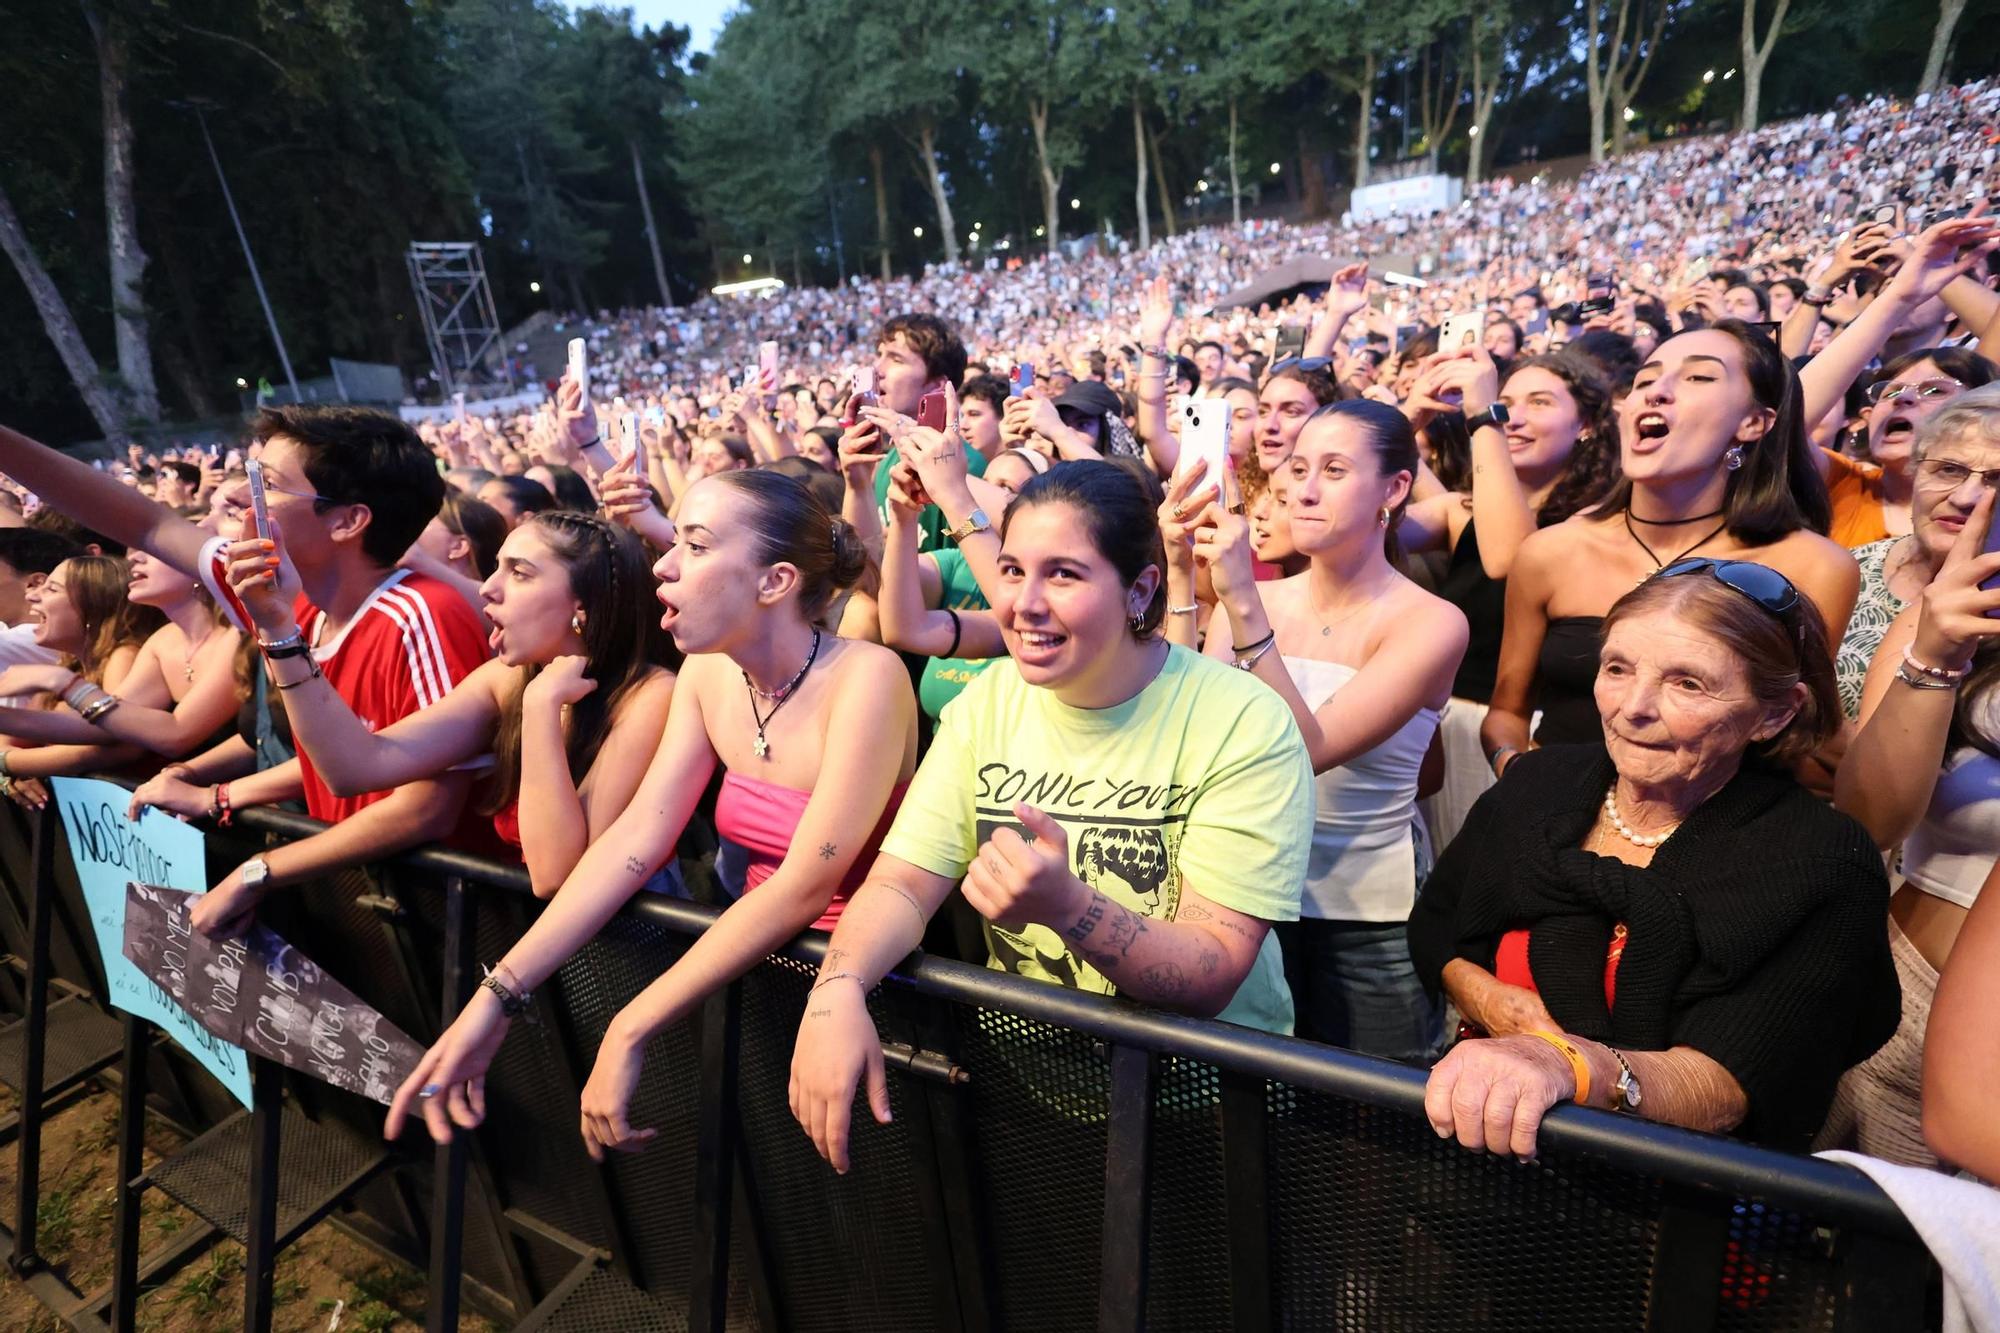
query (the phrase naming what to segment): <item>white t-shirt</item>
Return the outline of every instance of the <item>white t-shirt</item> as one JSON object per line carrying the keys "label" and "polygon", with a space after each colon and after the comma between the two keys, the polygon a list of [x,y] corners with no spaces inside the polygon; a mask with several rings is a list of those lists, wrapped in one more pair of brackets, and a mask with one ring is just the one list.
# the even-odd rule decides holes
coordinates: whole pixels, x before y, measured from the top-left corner
{"label": "white t-shirt", "polygon": [[[29,624],[14,626],[0,625],[0,670],[17,665],[53,664],[59,660],[59,654],[37,643],[34,638],[34,627]],[[0,706],[15,707],[25,706],[32,701],[32,696],[0,696]]]}

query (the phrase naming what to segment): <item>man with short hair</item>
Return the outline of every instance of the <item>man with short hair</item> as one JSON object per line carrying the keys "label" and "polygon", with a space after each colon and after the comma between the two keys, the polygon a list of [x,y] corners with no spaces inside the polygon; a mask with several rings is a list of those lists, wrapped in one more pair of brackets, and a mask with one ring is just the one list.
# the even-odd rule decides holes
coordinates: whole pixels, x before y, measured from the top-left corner
{"label": "man with short hair", "polygon": [[[964,377],[968,354],[957,333],[938,316],[909,312],[887,320],[878,335],[875,368],[877,406],[914,420],[922,397],[949,384],[956,389]],[[843,512],[878,558],[881,554],[891,471],[899,460],[896,450],[873,423],[858,418],[842,432],[839,455],[847,491]],[[919,552],[943,548],[947,523],[937,507],[928,505],[919,519]],[[986,457],[967,444],[968,472],[975,477],[984,474]],[[872,475],[873,507],[865,498]]]}
{"label": "man with short hair", "polygon": [[[485,635],[478,616],[450,585],[395,567],[442,505],[445,487],[431,452],[405,422],[379,411],[340,406],[289,406],[263,409],[255,421],[270,518],[302,586],[294,607],[299,632],[293,639],[264,645],[266,651],[306,655],[361,719],[377,731],[440,699],[486,658]],[[193,905],[193,921],[204,933],[227,934],[243,927],[262,894],[282,884],[365,862],[460,831],[460,814],[475,774],[469,768],[375,793],[336,794],[303,756],[214,788],[208,802],[218,811],[303,797],[309,814],[332,825],[322,833],[251,858]],[[108,476],[0,426],[0,470],[26,484],[54,508],[89,515],[96,528],[200,580],[245,632],[254,632],[225,576],[231,546]],[[482,849],[493,846],[491,836],[469,840]]]}
{"label": "man with short hair", "polygon": [[[63,535],[27,526],[0,529],[0,670],[16,665],[41,665],[59,661],[59,654],[36,641],[33,623],[29,623],[27,597],[64,561],[85,551]],[[21,696],[0,696],[0,706],[20,706],[28,701]]]}
{"label": "man with short hair", "polygon": [[1219,342],[1208,340],[1198,344],[1193,359],[1200,376],[1200,387],[1204,391],[1218,380],[1224,377],[1226,350]]}
{"label": "man with short hair", "polygon": [[969,379],[960,393],[960,432],[969,446],[988,462],[1004,448],[1001,432],[1006,400],[1011,390],[1008,381],[989,375],[981,375]]}

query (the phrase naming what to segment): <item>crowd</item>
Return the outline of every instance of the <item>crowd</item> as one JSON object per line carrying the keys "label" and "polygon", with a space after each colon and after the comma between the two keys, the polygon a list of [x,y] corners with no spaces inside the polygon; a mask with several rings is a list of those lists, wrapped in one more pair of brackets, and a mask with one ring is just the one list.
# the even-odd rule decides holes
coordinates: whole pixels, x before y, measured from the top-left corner
{"label": "crowd", "polygon": [[[802,1017],[789,1094],[803,1131],[844,1172],[855,1098],[890,1114],[868,993],[913,948],[953,949],[1003,971],[1428,1066],[1428,1119],[1470,1149],[1529,1156],[1548,1108],[1567,1101],[1785,1148],[1852,1146],[1893,1161],[2000,1175],[2000,1135],[1980,1096],[2000,1060],[1984,1011],[2000,1000],[2000,894],[1985,895],[2000,847],[2000,387],[1985,349],[2000,345],[2000,225],[1983,214],[2000,88],[1972,83],[1914,106],[1881,98],[1816,119],[1619,158],[1567,186],[1494,184],[1448,216],[1190,233],[1145,250],[933,270],[919,278],[585,321],[585,354],[535,412],[409,424],[359,408],[268,408],[241,449],[170,451],[94,468],[0,428],[1,792],[39,806],[50,774],[113,771],[139,780],[133,804],[223,822],[252,804],[299,802],[327,831],[248,860],[198,900],[198,929],[237,931],[269,894],[427,840],[523,860],[546,907],[398,1091],[387,1129],[419,1113],[438,1139],[482,1121],[486,1072],[513,1018],[634,892],[719,894],[718,922],[611,1023],[579,1106],[591,1154],[644,1146],[629,1110],[649,1039],[805,928],[832,932]],[[1290,255],[1339,257],[1323,293],[1213,312],[1214,298]],[[1381,281],[1388,254],[1414,255],[1428,285]]]}

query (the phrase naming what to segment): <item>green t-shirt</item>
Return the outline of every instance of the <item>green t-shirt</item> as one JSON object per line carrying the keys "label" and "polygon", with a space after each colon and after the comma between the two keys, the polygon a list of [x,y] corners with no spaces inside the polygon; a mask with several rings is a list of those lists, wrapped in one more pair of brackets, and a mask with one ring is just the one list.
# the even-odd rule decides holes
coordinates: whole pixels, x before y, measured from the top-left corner
{"label": "green t-shirt", "polygon": [[[941,510],[935,504],[924,507],[919,517],[920,536],[918,546],[919,552],[934,552],[952,545],[944,535],[946,526]],[[889,521],[888,502],[891,468],[896,459],[896,453],[892,450],[878,465],[875,475],[875,492],[882,523],[885,529]],[[988,461],[975,448],[965,445],[969,475],[982,477]]]}
{"label": "green t-shirt", "polygon": [[[1308,754],[1290,712],[1276,693],[1240,671],[1174,645],[1157,677],[1132,699],[1101,711],[1076,709],[1022,680],[1013,661],[997,659],[945,709],[935,740],[907,792],[882,850],[935,874],[959,880],[980,846],[1001,826],[1019,827],[1012,805],[1030,802],[1065,827],[1074,873],[1112,900],[1154,919],[1175,917],[1183,876],[1210,900],[1270,922],[1297,920],[1314,816],[1314,791]],[[986,923],[989,967],[1106,994],[1116,987],[1048,927],[1033,924],[1015,932]],[[1275,934],[1267,934],[1256,962],[1221,1019],[1269,1031],[1291,1033],[1294,1013]]]}
{"label": "green t-shirt", "polygon": [[[927,660],[919,688],[919,701],[924,712],[934,720],[940,716],[944,707],[959,695],[964,686],[978,676],[994,659],[933,658]],[[942,581],[941,607],[955,611],[984,610],[989,606],[962,553],[955,546],[931,552]]]}

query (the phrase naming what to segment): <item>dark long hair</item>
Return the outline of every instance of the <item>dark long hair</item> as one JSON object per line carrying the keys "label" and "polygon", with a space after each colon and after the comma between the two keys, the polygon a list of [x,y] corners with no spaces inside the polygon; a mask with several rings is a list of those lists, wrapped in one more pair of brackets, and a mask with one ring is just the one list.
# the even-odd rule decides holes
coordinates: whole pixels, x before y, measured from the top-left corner
{"label": "dark long hair", "polygon": [[1562,381],[1576,405],[1580,430],[1563,471],[1536,514],[1538,526],[1551,526],[1595,502],[1616,484],[1620,475],[1617,427],[1611,387],[1594,362],[1565,350],[1521,359],[1509,366],[1508,379],[1528,368],[1543,370]]}
{"label": "dark long hair", "polygon": [[[581,782],[592,766],[623,700],[657,668],[677,668],[680,658],[656,618],[639,608],[651,586],[649,562],[642,544],[630,531],[594,515],[552,509],[524,519],[522,527],[533,527],[565,569],[573,597],[586,609],[582,634],[587,662],[585,672],[597,688],[571,706],[566,738],[566,753],[572,782]],[[479,808],[483,814],[497,814],[519,798],[522,754],[523,694],[541,666],[524,665],[496,730],[494,746],[496,762]]]}
{"label": "dark long hair", "polygon": [[[1707,327],[1731,337],[1739,347],[1755,403],[1776,413],[1772,427],[1756,442],[1743,446],[1743,465],[1728,477],[1723,505],[1728,533],[1745,546],[1767,545],[1806,527],[1824,536],[1831,524],[1831,501],[1815,462],[1802,412],[1801,393],[1796,373],[1776,344],[1759,330],[1740,321],[1725,319]],[[1602,507],[1611,514],[1629,509],[1631,482],[1622,477],[1606,496]]]}
{"label": "dark long hair", "polygon": [[1014,517],[1026,508],[1045,504],[1066,503],[1079,512],[1095,549],[1111,562],[1125,588],[1132,588],[1150,564],[1159,572],[1160,581],[1132,632],[1141,641],[1157,636],[1165,620],[1167,599],[1165,547],[1158,521],[1159,495],[1150,494],[1135,472],[1113,462],[1081,460],[1058,463],[1023,485],[1001,519],[1002,542]]}

